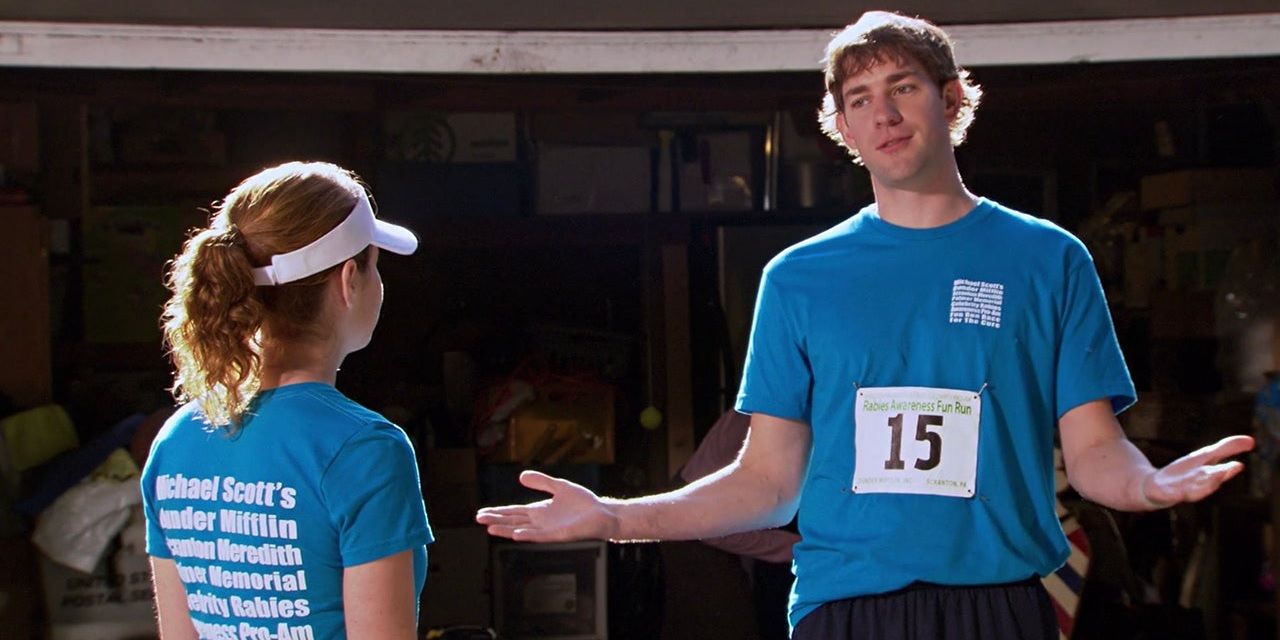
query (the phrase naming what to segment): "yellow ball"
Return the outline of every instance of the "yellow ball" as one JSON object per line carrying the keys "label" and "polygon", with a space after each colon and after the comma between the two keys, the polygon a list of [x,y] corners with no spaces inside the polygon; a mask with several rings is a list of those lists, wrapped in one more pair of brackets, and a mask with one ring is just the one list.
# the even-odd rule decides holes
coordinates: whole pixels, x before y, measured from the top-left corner
{"label": "yellow ball", "polygon": [[652,405],[645,408],[640,414],[639,419],[641,426],[649,430],[654,430],[661,426],[663,419],[663,415],[661,411]]}

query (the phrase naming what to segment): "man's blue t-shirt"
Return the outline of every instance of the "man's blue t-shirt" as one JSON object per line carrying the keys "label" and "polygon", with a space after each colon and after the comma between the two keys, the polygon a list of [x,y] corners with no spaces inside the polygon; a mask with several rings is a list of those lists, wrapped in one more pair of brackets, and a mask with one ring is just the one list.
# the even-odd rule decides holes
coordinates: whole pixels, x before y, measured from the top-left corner
{"label": "man's blue t-shirt", "polygon": [[[1136,399],[1092,261],[1081,242],[1051,223],[1007,209],[986,199],[961,219],[937,228],[908,229],[885,222],[872,205],[842,224],[782,252],[765,268],[737,409],[810,423],[814,440],[799,509],[802,542],[795,547],[792,624],[824,602],[896,590],[916,581],[944,584],[995,584],[1048,574],[1065,561],[1069,551],[1054,508],[1053,438],[1059,416],[1092,400],[1109,399],[1118,413]],[[935,466],[957,456],[966,458],[973,481],[938,480]],[[919,493],[888,493],[854,481],[875,475],[881,489],[909,476],[921,478]],[[856,471],[857,443],[880,456]],[[862,405],[880,413],[859,413],[854,401],[863,391],[878,401]]]}
{"label": "man's blue t-shirt", "polygon": [[424,509],[414,451],[404,431],[324,383],[301,383],[260,392],[238,431],[209,430],[192,403],[181,408],[166,424],[156,438],[141,481],[148,527],[147,550],[151,556],[174,559],[185,586],[188,607],[200,638],[238,640],[253,638],[345,638],[342,579],[344,569],[407,550],[413,553],[416,588],[420,594],[426,575],[426,546],[433,540]]}

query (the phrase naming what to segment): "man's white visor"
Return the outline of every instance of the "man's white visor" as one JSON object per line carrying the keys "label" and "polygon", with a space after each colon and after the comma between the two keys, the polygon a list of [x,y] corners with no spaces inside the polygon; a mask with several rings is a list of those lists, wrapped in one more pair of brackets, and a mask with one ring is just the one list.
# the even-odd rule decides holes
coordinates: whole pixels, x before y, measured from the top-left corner
{"label": "man's white visor", "polygon": [[310,244],[288,253],[272,256],[270,265],[253,270],[255,284],[261,286],[277,285],[296,281],[324,270],[351,258],[370,245],[401,255],[410,255],[416,250],[418,243],[416,236],[406,228],[376,219],[366,193],[361,190],[356,204],[346,219],[332,230]]}

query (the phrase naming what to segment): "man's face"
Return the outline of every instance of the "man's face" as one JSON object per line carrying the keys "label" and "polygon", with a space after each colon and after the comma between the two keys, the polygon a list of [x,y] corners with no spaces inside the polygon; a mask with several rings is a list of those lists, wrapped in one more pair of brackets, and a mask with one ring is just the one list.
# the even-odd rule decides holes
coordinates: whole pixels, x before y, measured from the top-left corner
{"label": "man's face", "polygon": [[944,170],[949,170],[950,163],[943,162],[951,151],[949,124],[956,114],[960,98],[960,88],[955,80],[940,88],[917,62],[907,57],[900,61],[887,55],[864,71],[845,80],[841,90],[844,106],[835,121],[846,144],[859,152],[874,181],[888,187],[918,190],[928,189]]}

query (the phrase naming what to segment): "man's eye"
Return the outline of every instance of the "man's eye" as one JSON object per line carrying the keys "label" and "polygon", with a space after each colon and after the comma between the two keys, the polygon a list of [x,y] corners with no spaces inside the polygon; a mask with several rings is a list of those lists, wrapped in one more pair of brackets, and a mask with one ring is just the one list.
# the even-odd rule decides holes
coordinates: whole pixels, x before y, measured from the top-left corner
{"label": "man's eye", "polygon": [[912,92],[915,90],[915,86],[910,84],[898,85],[900,86],[895,87],[895,92],[899,94],[903,94]]}

